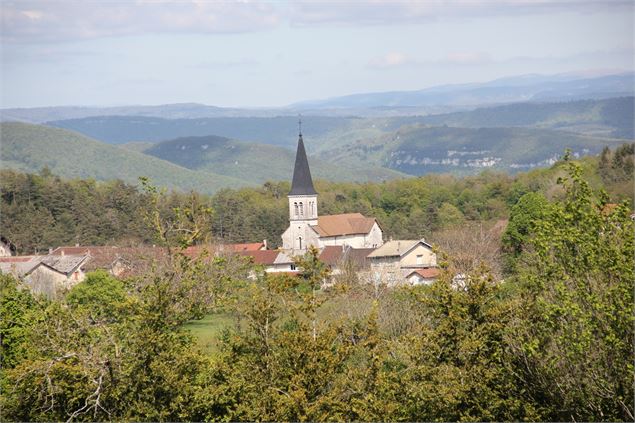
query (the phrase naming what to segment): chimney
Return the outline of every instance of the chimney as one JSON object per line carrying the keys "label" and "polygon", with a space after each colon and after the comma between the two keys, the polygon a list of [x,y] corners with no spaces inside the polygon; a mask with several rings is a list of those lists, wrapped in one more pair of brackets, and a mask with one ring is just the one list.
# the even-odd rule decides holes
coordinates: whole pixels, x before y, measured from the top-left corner
{"label": "chimney", "polygon": [[263,241],[264,246],[264,250],[267,250],[268,248],[267,240],[265,238]]}
{"label": "chimney", "polygon": [[52,254],[53,250],[52,248],[49,248],[48,253],[49,255]]}
{"label": "chimney", "polygon": [[61,252],[61,256],[64,256],[64,251],[62,248]]}
{"label": "chimney", "polygon": [[75,247],[79,247],[79,245],[81,244],[77,243],[76,242]]}

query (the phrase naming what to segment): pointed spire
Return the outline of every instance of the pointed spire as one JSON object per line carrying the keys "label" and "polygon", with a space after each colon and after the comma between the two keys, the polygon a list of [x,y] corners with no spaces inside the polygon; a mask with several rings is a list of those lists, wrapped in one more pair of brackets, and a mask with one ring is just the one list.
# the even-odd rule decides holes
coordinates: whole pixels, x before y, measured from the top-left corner
{"label": "pointed spire", "polygon": [[289,195],[315,195],[317,194],[314,188],[302,136],[301,129],[301,118],[299,121],[299,137],[292,183],[292,186]]}

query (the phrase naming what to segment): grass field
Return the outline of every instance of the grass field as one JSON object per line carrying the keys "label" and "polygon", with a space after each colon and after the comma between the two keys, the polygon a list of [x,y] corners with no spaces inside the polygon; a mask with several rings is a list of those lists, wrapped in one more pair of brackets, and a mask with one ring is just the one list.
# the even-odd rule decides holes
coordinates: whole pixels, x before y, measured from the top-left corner
{"label": "grass field", "polygon": [[202,320],[192,320],[185,325],[185,328],[189,330],[195,338],[199,347],[200,347],[203,352],[212,353],[217,352],[220,344],[219,338],[224,330],[234,326],[234,318],[228,313],[216,313],[207,315]]}

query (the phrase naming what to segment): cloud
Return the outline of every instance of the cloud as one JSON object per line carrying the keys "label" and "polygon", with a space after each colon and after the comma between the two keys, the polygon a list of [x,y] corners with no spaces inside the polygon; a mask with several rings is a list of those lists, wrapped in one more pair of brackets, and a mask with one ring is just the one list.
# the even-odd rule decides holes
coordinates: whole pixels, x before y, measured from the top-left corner
{"label": "cloud", "polygon": [[135,35],[147,33],[233,33],[266,30],[277,26],[280,22],[279,12],[273,4],[258,1],[252,2],[211,2],[199,0],[187,0],[168,2],[146,0],[128,1],[124,2],[62,1],[57,0],[39,1],[28,0],[24,1],[3,2],[0,11],[1,36],[3,41],[18,42],[55,42],[115,36]]}
{"label": "cloud", "polygon": [[215,69],[238,68],[256,66],[260,64],[259,62],[253,59],[247,58],[242,59],[222,61],[206,61],[190,65],[189,67],[197,69]]}
{"label": "cloud", "polygon": [[368,63],[367,66],[372,69],[383,69],[400,67],[408,65],[415,64],[415,61],[413,60],[405,54],[400,52],[390,52],[382,56],[372,58]]}
{"label": "cloud", "polygon": [[613,9],[633,12],[633,4],[631,0],[436,0],[414,1],[372,0],[361,2],[349,2],[300,0],[293,3],[289,12],[289,21],[295,25],[317,25],[332,24],[355,25],[396,25],[408,23],[423,23],[445,18],[479,17],[538,14],[576,11],[582,13],[602,12]]}
{"label": "cloud", "polygon": [[493,63],[493,61],[489,54],[481,52],[460,52],[448,54],[444,59],[437,62],[438,64],[457,65],[483,65]]}
{"label": "cloud", "polygon": [[459,52],[451,53],[441,59],[429,60],[431,59],[422,60],[418,60],[404,53],[395,51],[370,59],[367,64],[367,68],[380,70],[391,69],[407,66],[472,66],[487,65],[495,62],[488,53],[480,52]]}
{"label": "cloud", "polygon": [[116,36],[136,35],[150,33],[199,33],[203,34],[255,32],[273,29],[285,24],[318,26],[331,25],[398,25],[429,22],[445,18],[476,18],[480,17],[560,12],[561,11],[587,13],[611,10],[622,10],[626,13],[633,13],[632,0],[437,0],[409,1],[403,0],[331,1],[300,0],[288,3],[263,0],[225,1],[193,0],[137,0],[115,1],[45,0],[3,0],[0,9],[0,36],[3,42],[57,42]]}

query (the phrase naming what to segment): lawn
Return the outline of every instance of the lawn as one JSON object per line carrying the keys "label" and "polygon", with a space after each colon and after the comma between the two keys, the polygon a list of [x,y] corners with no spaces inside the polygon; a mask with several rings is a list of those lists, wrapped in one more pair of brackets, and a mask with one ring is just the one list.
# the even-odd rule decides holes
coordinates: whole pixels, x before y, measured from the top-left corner
{"label": "lawn", "polygon": [[230,313],[215,313],[207,315],[202,320],[193,320],[187,323],[185,326],[194,336],[199,346],[203,352],[212,353],[217,352],[220,344],[219,338],[224,330],[233,326],[234,324],[234,319]]}

